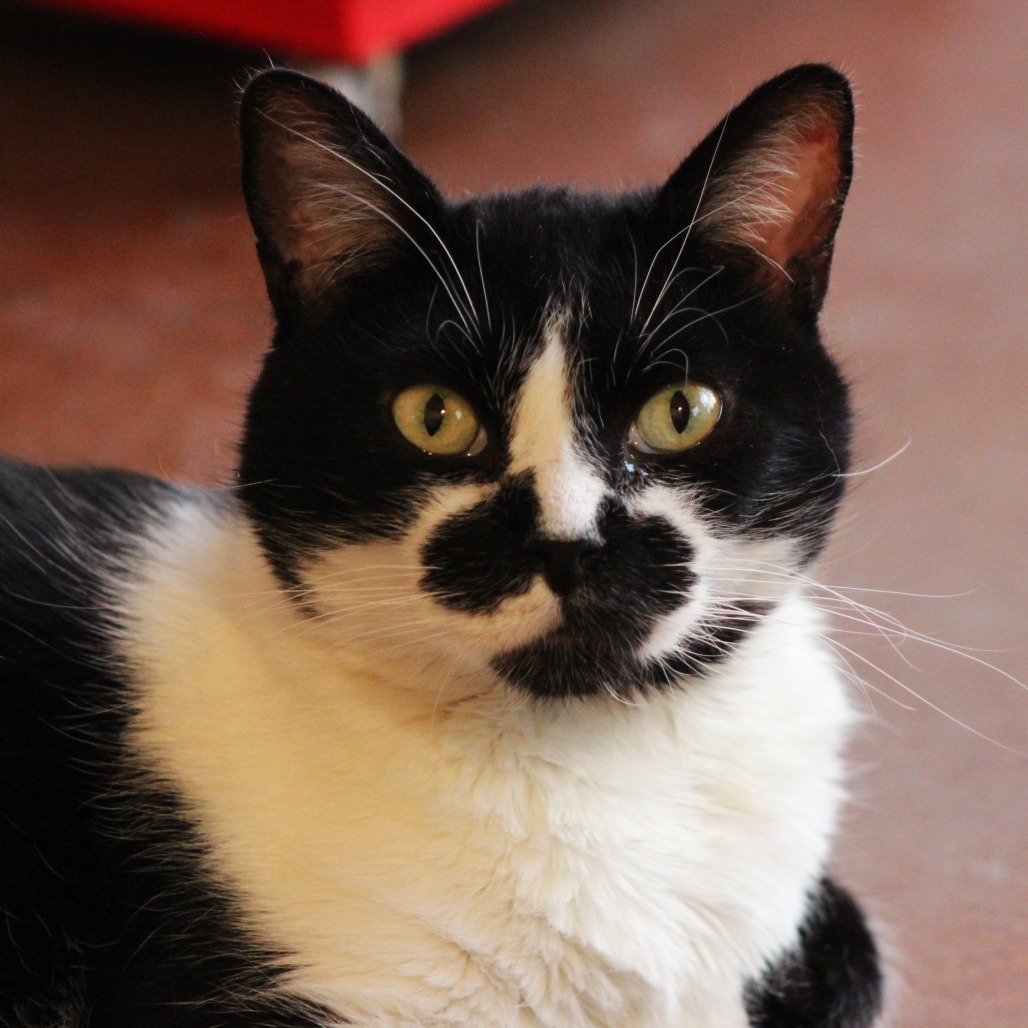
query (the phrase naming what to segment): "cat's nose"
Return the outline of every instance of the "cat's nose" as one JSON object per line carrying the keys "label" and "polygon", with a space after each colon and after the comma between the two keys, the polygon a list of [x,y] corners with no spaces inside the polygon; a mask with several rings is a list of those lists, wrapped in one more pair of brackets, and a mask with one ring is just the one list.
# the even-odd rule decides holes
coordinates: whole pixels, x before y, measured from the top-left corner
{"label": "cat's nose", "polygon": [[554,539],[533,535],[526,540],[524,546],[526,552],[541,561],[543,578],[557,596],[566,596],[579,587],[584,579],[587,561],[603,544],[597,539]]}

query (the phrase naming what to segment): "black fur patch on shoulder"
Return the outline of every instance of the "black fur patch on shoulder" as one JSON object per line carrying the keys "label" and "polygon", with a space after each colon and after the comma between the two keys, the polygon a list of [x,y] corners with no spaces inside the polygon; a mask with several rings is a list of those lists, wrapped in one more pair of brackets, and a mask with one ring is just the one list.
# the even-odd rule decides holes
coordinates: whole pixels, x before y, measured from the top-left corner
{"label": "black fur patch on shoulder", "polygon": [[746,1006],[752,1028],[869,1028],[881,1010],[883,983],[876,946],[859,908],[851,896],[826,877],[812,894],[806,922],[800,928],[797,946],[769,967],[759,981],[751,982],[745,993]]}

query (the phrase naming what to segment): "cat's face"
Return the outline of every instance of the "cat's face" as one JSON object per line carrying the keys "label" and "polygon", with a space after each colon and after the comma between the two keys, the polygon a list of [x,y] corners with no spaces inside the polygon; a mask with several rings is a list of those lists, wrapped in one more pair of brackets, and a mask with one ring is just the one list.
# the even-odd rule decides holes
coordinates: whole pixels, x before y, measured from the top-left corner
{"label": "cat's face", "polygon": [[815,328],[850,170],[851,105],[844,81],[828,69],[804,67],[763,86],[711,134],[661,190],[615,198],[544,191],[449,204],[358,112],[325,88],[290,73],[268,72],[249,86],[242,113],[247,196],[279,329],[251,402],[241,466],[242,495],[274,566],[316,624],[370,659],[433,668],[453,683],[501,680],[539,697],[633,692],[703,671],[733,649],[766,616],[822,544],[841,489],[849,433],[845,388]]}

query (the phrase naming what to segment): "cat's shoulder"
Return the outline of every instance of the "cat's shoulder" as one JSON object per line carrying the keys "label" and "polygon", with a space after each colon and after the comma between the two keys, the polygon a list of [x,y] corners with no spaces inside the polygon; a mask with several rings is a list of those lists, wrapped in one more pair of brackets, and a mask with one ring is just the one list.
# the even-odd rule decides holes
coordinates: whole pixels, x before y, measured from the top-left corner
{"label": "cat's shoulder", "polygon": [[176,495],[185,492],[184,488],[158,478],[130,471],[105,468],[65,468],[28,463],[0,456],[0,515],[8,529],[3,538],[2,553],[18,548],[11,532],[25,532],[27,538],[45,539],[91,522],[97,527],[130,529],[138,516],[158,508]]}
{"label": "cat's shoulder", "polygon": [[130,577],[146,538],[182,504],[202,502],[203,491],[188,489],[138,473],[105,469],[55,468],[0,458],[0,646],[7,659],[0,699],[11,700],[21,679],[32,684],[31,694],[40,695],[42,683],[75,681],[102,663],[107,640],[116,629],[112,599],[122,581]]}
{"label": "cat's shoulder", "polygon": [[100,575],[118,565],[119,560],[138,547],[138,541],[179,507],[206,503],[207,491],[177,484],[137,472],[104,468],[67,468],[25,463],[0,456],[0,563],[7,588],[0,590],[0,604],[6,596],[21,604],[35,595],[24,591],[28,587],[49,592],[58,589],[91,588]]}

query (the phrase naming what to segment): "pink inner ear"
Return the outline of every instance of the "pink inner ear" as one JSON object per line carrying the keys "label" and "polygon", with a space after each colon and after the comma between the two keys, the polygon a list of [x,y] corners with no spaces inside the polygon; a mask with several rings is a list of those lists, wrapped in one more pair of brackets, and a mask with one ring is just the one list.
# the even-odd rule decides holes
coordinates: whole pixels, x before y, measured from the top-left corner
{"label": "pink inner ear", "polygon": [[380,264],[400,233],[395,223],[400,215],[391,187],[385,184],[381,166],[368,171],[366,148],[355,154],[337,129],[336,114],[319,95],[287,90],[267,101],[257,125],[262,141],[253,158],[255,190],[259,213],[259,232],[277,261],[289,267],[292,284],[311,300],[326,291],[356,268]]}
{"label": "pink inner ear", "polygon": [[840,172],[839,139],[834,127],[822,124],[808,130],[788,143],[787,171],[780,174],[774,188],[776,205],[780,205],[775,218],[752,226],[756,248],[783,270],[797,257],[815,258],[831,235],[836,223]]}

